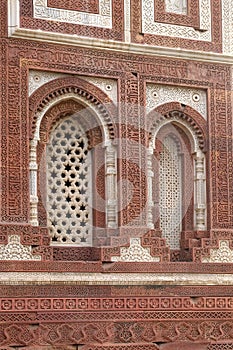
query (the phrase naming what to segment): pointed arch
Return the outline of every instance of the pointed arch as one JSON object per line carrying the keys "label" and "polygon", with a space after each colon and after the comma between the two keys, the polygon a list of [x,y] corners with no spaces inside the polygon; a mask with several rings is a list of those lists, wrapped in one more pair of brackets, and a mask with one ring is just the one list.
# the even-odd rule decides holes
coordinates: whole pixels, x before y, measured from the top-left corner
{"label": "pointed arch", "polygon": [[[159,107],[152,111],[148,116],[148,121],[150,125],[149,134],[150,141],[149,145],[150,163],[150,168],[153,156],[156,160],[154,170],[152,176],[148,176],[148,188],[152,189],[149,194],[151,205],[149,209],[149,218],[153,217],[153,212],[158,213],[157,218],[157,228],[162,230],[162,235],[167,239],[171,249],[179,249],[181,232],[185,230],[206,230],[206,162],[205,158],[206,142],[206,121],[195,111],[191,107],[183,106],[178,103],[171,103]],[[155,222],[149,222],[150,228]],[[189,171],[192,167],[192,173]]]}

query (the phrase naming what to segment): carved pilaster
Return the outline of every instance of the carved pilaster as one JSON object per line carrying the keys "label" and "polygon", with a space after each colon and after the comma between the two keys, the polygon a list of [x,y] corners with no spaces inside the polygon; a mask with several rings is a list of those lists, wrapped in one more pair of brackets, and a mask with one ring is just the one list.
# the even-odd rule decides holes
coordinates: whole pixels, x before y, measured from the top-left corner
{"label": "carved pilaster", "polygon": [[201,151],[197,151],[195,157],[194,156],[195,164],[195,180],[194,178],[195,184],[195,213],[196,229],[199,230],[205,230],[206,226],[206,206],[205,179],[205,162],[204,155]]}
{"label": "carved pilaster", "polygon": [[116,228],[117,224],[117,200],[116,179],[117,174],[116,155],[116,149],[110,144],[109,143],[106,147],[106,179],[107,201],[107,226],[110,228]]}
{"label": "carved pilaster", "polygon": [[148,156],[147,163],[148,171],[147,175],[148,191],[148,219],[147,224],[148,228],[153,229],[154,227],[153,216],[153,212],[154,204],[152,196],[153,190],[153,181],[154,173],[152,169],[152,163],[153,149],[153,145],[150,145],[149,149],[148,150]]}

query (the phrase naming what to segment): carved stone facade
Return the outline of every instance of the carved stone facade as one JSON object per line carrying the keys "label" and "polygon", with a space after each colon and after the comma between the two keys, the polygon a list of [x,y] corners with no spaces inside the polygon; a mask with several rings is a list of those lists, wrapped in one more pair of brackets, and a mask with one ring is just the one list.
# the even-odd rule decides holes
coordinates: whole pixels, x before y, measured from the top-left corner
{"label": "carved stone facade", "polygon": [[0,6],[0,136],[1,140],[0,195],[0,349],[57,350],[216,350],[233,349],[233,174],[232,70],[233,62],[233,0],[66,0],[2,0]]}

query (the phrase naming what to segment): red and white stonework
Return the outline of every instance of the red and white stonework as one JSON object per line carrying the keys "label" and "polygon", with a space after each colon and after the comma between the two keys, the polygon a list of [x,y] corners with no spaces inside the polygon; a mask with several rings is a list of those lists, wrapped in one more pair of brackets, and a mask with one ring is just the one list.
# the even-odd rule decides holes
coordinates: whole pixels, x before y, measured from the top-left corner
{"label": "red and white stonework", "polygon": [[0,349],[64,350],[233,350],[233,120],[232,116],[233,98],[233,0],[2,0],[0,4],[0,136],[1,140],[0,199]]}

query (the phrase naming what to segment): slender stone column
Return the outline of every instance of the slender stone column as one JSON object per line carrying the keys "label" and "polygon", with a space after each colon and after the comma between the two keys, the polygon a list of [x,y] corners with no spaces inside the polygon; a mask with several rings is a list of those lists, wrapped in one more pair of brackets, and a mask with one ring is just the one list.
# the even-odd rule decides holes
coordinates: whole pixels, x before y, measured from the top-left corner
{"label": "slender stone column", "polygon": [[153,190],[152,191],[153,184],[152,186],[153,181],[154,173],[152,169],[152,161],[153,151],[153,147],[151,144],[148,150],[148,156],[147,163],[148,171],[147,175],[148,191],[148,217],[147,222],[148,228],[153,229],[154,229],[153,216],[153,212],[154,204],[152,196]]}
{"label": "slender stone column", "polygon": [[206,182],[205,175],[205,160],[204,155],[199,149],[194,156],[195,166],[195,180],[194,178],[195,184],[195,215],[196,229],[199,230],[205,230],[206,228],[206,201],[205,180]]}
{"label": "slender stone column", "polygon": [[115,147],[110,144],[108,144],[106,148],[106,184],[107,206],[107,227],[112,228],[116,228],[117,226],[117,201],[116,180],[117,173],[116,166],[116,151]]}

